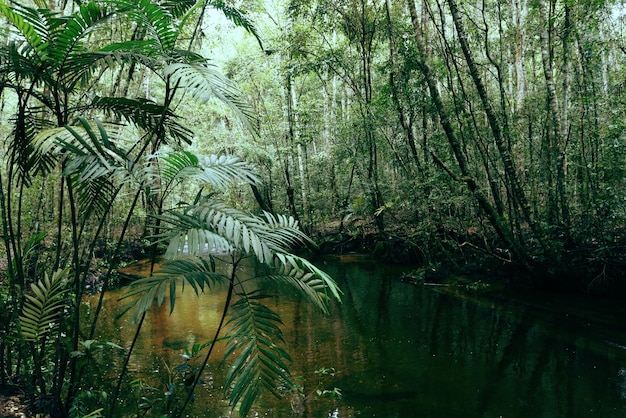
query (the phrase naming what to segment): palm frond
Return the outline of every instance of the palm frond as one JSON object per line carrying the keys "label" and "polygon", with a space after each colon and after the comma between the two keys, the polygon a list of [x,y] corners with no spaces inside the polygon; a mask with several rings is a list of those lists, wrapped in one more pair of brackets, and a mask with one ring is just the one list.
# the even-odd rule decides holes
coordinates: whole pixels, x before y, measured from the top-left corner
{"label": "palm frond", "polygon": [[171,138],[175,139],[178,143],[183,142],[190,144],[194,134],[187,128],[177,122],[177,116],[169,109],[163,106],[148,100],[139,98],[135,99],[112,97],[95,97],[91,105],[92,108],[99,109],[120,119],[125,120],[149,132],[155,132],[163,126]]}
{"label": "palm frond", "polygon": [[191,9],[198,3],[196,0],[171,0],[167,1],[162,1],[161,6],[166,10],[175,18],[181,18]]}
{"label": "palm frond", "polygon": [[232,184],[236,181],[240,181],[254,184],[258,183],[258,179],[249,165],[238,158],[233,156],[218,156],[214,155],[206,156],[198,156],[186,151],[179,151],[165,154],[159,160],[160,173],[164,183],[170,184],[177,180],[196,180],[200,185],[205,184],[211,185],[213,188],[224,189]]}
{"label": "palm frond", "polygon": [[275,268],[270,270],[267,274],[261,276],[257,276],[255,280],[271,284],[285,284],[293,288],[298,295],[304,295],[307,299],[321,310],[325,315],[329,315],[328,304],[332,298],[341,302],[341,292],[336,283],[329,275],[304,258],[292,254],[282,253],[277,253],[274,264]]}
{"label": "palm frond", "polygon": [[175,308],[177,285],[182,283],[184,291],[185,284],[190,285],[196,294],[208,289],[217,284],[229,279],[215,271],[215,264],[211,257],[206,258],[184,259],[174,260],[164,263],[154,276],[140,279],[133,282],[129,285],[122,299],[132,299],[118,314],[118,318],[132,309],[134,322],[156,302],[158,307],[162,306],[166,294],[168,294],[170,303],[170,314]]}
{"label": "palm frond", "polygon": [[166,53],[174,49],[178,34],[177,28],[172,23],[172,17],[167,8],[149,0],[140,0],[136,1],[128,0],[116,0],[111,2],[115,4],[122,10],[126,11],[127,14],[132,17],[135,22],[146,29],[149,38],[157,40],[160,46],[160,50]]}
{"label": "palm frond", "polygon": [[71,76],[64,73],[72,74],[72,68],[66,65],[69,57],[86,51],[81,41],[96,28],[98,24],[109,19],[114,14],[108,7],[91,1],[80,5],[77,11],[69,17],[65,18],[63,28],[59,31],[54,39],[50,54],[58,68],[62,72],[61,76],[66,78]]}
{"label": "palm frond", "polygon": [[4,85],[18,92],[25,90],[22,81],[26,79],[30,80],[44,76],[41,72],[41,63],[36,56],[33,60],[30,47],[23,41],[17,41],[13,40],[0,47],[0,73]]}
{"label": "palm frond", "polygon": [[44,19],[31,18],[38,15],[37,10],[30,8],[13,4],[10,6],[4,2],[0,2],[0,12],[21,35],[28,48],[22,49],[22,51],[26,50],[32,52],[32,57],[36,58],[38,63],[42,63],[46,61],[49,50],[49,44],[46,40],[46,27],[43,25]]}
{"label": "palm frond", "polygon": [[[41,132],[36,139],[37,151],[42,160],[48,159],[52,162],[56,156],[63,156],[65,163],[63,175],[72,177],[76,188],[81,216],[88,217],[95,213],[100,216],[104,216],[109,210],[112,202],[121,184],[131,181],[134,174],[128,169],[132,167],[132,161],[128,161],[127,152],[116,145],[123,131],[119,125],[111,124],[106,125],[97,120],[92,123],[84,119],[79,119],[77,126],[68,126],[46,130]],[[42,164],[41,170],[45,169]]]}
{"label": "palm frond", "polygon": [[154,237],[158,242],[167,242],[168,246],[165,255],[168,258],[175,258],[183,255],[194,256],[198,256],[208,254],[213,252],[218,253],[227,253],[232,252],[233,248],[229,241],[215,231],[211,230],[200,220],[187,214],[175,211],[171,211],[163,215],[155,217],[166,223],[160,227],[165,231],[161,234]]}
{"label": "palm frond", "polygon": [[67,270],[57,270],[50,278],[46,272],[43,279],[31,284],[32,295],[27,295],[19,318],[20,331],[23,337],[27,341],[35,341],[49,334],[58,325],[58,321],[65,305],[64,297],[67,292],[66,283]]}
{"label": "palm frond", "polygon": [[253,22],[244,11],[229,4],[228,4],[222,0],[208,0],[208,4],[215,9],[220,11],[231,21],[236,25],[242,28],[255,37],[261,48],[263,49],[263,44],[262,37],[259,30]]}
{"label": "palm frond", "polygon": [[170,78],[173,85],[177,85],[190,91],[195,98],[204,102],[214,97],[226,104],[237,114],[244,123],[252,132],[256,132],[256,127],[252,122],[254,119],[254,113],[250,106],[244,101],[241,93],[234,83],[225,77],[213,66],[206,63],[195,62],[193,63],[174,63],[167,66],[164,70],[164,78]]}
{"label": "palm frond", "polygon": [[[193,208],[192,213],[182,214],[172,211],[163,220],[176,226],[169,231],[170,244],[167,253],[172,254],[183,245],[196,235],[203,238],[206,230],[206,237],[219,237],[227,243],[229,248],[240,248],[247,252],[252,252],[263,262],[272,258],[274,250],[272,243],[265,240],[255,232],[260,229],[262,225],[259,219],[217,201],[210,199],[202,205]],[[191,251],[195,249],[196,245],[188,245],[190,255],[197,255]],[[208,250],[214,250],[209,245]]]}
{"label": "palm frond", "polygon": [[229,338],[224,358],[236,354],[235,358],[228,370],[225,386],[230,390],[230,402],[233,407],[239,404],[239,411],[242,416],[246,416],[250,410],[255,400],[263,389],[280,398],[278,387],[289,381],[289,373],[287,363],[290,359],[288,353],[277,344],[284,342],[282,332],[279,326],[282,322],[277,314],[260,302],[265,296],[258,293],[240,294],[239,300],[232,304],[229,313],[230,318],[228,323],[231,327],[226,331]]}
{"label": "palm frond", "polygon": [[47,166],[54,163],[49,156],[41,156],[36,153],[36,134],[37,130],[45,126],[45,121],[39,118],[32,112],[26,109],[19,109],[13,120],[14,128],[9,146],[9,151],[11,156],[11,160],[15,166],[18,176],[26,185],[30,185],[32,175],[42,166]]}
{"label": "palm frond", "polygon": [[211,197],[207,197],[202,201],[188,208],[186,213],[170,211],[159,218],[171,227],[164,226],[165,232],[157,238],[163,241],[170,240],[166,255],[173,257],[183,253],[183,249],[187,249],[186,254],[195,255],[214,250],[238,249],[245,253],[253,254],[262,263],[273,263],[275,254],[288,252],[292,248],[308,240],[305,234],[299,230],[297,222],[293,218],[280,215],[276,216],[266,213],[264,218],[254,216],[231,207]]}

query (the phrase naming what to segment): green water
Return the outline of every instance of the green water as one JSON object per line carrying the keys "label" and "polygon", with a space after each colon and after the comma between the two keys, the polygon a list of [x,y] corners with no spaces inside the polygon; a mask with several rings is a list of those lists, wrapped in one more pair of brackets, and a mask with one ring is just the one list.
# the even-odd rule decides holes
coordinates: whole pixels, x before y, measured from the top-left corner
{"label": "green water", "polygon": [[[517,303],[479,295],[450,295],[441,288],[409,284],[399,280],[400,269],[362,258],[321,260],[318,265],[335,277],[344,292],[342,304],[332,304],[330,317],[325,317],[312,307],[300,301],[282,297],[272,299],[271,304],[282,316],[287,347],[292,357],[291,373],[304,388],[299,396],[289,395],[282,401],[264,396],[254,410],[259,416],[282,417],[626,417],[626,322],[620,302],[544,294],[532,295],[533,304]],[[168,309],[151,311],[147,317],[131,363],[129,380],[139,379],[156,390],[143,392],[149,400],[162,397],[175,366],[182,363],[182,346],[211,339],[221,312],[224,290],[197,297],[189,290],[179,299],[173,316]],[[221,363],[224,346],[220,345],[203,377],[204,385],[197,390],[197,398],[188,410],[189,416],[210,417],[228,416],[221,384],[227,365]],[[102,337],[128,348],[135,328],[128,318],[116,320],[119,292],[107,296],[104,325],[99,330]],[[100,380],[113,382],[121,360],[111,352],[104,352],[99,359]],[[118,409],[120,415],[133,416],[140,391],[125,384],[125,401]],[[342,392],[339,400],[316,392],[336,388]]]}

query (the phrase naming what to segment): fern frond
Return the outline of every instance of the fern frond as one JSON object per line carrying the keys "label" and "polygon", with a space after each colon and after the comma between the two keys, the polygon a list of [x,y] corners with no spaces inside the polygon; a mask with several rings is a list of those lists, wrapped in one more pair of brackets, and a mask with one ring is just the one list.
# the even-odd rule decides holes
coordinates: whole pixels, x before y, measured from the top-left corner
{"label": "fern frond", "polygon": [[19,317],[19,327],[21,334],[26,341],[35,341],[47,335],[58,325],[58,321],[65,305],[64,297],[67,292],[66,283],[67,270],[57,270],[51,277],[46,273],[43,279],[31,284],[32,295],[26,295],[22,311]]}
{"label": "fern frond", "polygon": [[265,297],[260,293],[240,294],[240,299],[231,305],[227,333],[229,337],[224,359],[234,354],[237,355],[229,368],[225,385],[230,391],[230,402],[233,407],[239,404],[239,411],[242,416],[246,416],[255,400],[263,389],[280,398],[277,388],[289,381],[289,373],[287,363],[291,359],[286,351],[277,344],[284,342],[282,332],[279,327],[282,322],[276,313],[259,301]]}

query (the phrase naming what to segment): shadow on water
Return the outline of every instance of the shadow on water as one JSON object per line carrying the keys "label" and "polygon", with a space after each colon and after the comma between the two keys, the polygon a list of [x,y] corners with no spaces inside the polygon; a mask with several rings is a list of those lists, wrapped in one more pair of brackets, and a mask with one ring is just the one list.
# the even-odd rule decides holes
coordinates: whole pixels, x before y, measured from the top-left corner
{"label": "shadow on water", "polygon": [[[401,269],[362,258],[321,260],[317,264],[335,278],[344,292],[342,304],[332,304],[330,317],[325,317],[313,307],[299,300],[283,297],[273,298],[270,303],[283,317],[286,344],[293,359],[290,371],[302,388],[300,396],[289,396],[281,402],[269,397],[262,398],[256,409],[260,416],[281,417],[301,416],[308,417],[416,417],[619,417],[626,416],[626,339],[624,315],[618,305],[610,317],[615,323],[593,323],[586,318],[594,311],[580,302],[579,311],[560,311],[549,297],[533,306],[504,302],[491,298],[443,293],[434,288],[404,283],[399,280]],[[156,389],[151,396],[162,396],[174,367],[182,361],[180,355],[186,346],[210,339],[219,318],[224,298],[224,289],[216,289],[197,298],[189,289],[180,298],[172,315],[167,308],[151,311],[146,320],[131,366],[132,378],[140,378]],[[217,417],[227,415],[221,384],[226,368],[220,361],[224,351],[221,345],[203,377],[205,382],[189,412],[190,416]],[[118,294],[112,293],[107,296],[105,327],[101,328],[103,338],[128,346],[135,328],[128,318],[114,319],[115,312],[119,309]],[[101,359],[111,381],[121,361],[112,356]],[[135,407],[137,394],[128,388],[127,412]],[[336,387],[342,392],[341,399],[331,397]]]}

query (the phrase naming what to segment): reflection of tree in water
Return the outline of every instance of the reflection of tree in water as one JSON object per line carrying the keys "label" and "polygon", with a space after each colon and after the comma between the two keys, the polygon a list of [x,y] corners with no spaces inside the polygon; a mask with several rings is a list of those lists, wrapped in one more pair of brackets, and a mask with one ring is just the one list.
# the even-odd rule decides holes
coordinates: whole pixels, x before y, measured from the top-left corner
{"label": "reflection of tree in water", "polygon": [[614,408],[624,406],[619,397],[621,392],[618,385],[607,384],[607,376],[615,376],[619,372],[610,370],[614,362],[589,345],[584,338],[573,338],[571,331],[561,331],[558,325],[520,307],[508,308],[500,304],[488,303],[441,294],[433,290],[396,281],[393,275],[370,265],[345,266],[345,271],[331,272],[337,277],[345,294],[341,308],[342,319],[334,321],[337,335],[344,336],[339,343],[334,338],[334,363],[342,373],[337,382],[346,395],[344,403],[354,405],[354,409],[381,414],[403,414],[419,410],[426,416],[440,416],[443,410],[450,416],[466,416],[469,410],[473,416],[569,416]]}
{"label": "reflection of tree in water", "polygon": [[[583,327],[564,324],[521,307],[506,307],[501,304],[443,294],[430,288],[403,283],[389,267],[371,262],[341,264],[330,261],[322,267],[336,279],[344,292],[342,304],[331,304],[331,317],[325,317],[309,304],[284,297],[276,298],[276,309],[283,319],[285,339],[293,360],[289,369],[303,387],[302,416],[317,417],[334,413],[338,416],[414,416],[437,417],[500,416],[514,417],[543,416],[620,416],[626,405],[626,377],[623,348],[608,346],[602,338]],[[179,351],[162,347],[163,340],[174,335],[160,333],[161,321],[170,321],[169,314],[167,309],[154,315],[152,323],[144,325],[146,338],[134,361],[153,361],[153,379],[164,377],[163,358],[169,357],[170,364],[177,364]],[[211,305],[211,294],[199,298],[191,297],[170,329],[185,333],[192,317],[207,330],[218,307]],[[280,402],[267,397],[260,400],[257,410],[277,417],[292,416],[290,401]],[[102,331],[114,341],[127,341],[133,330],[131,323],[118,323],[108,331]],[[219,408],[220,388],[197,394],[205,402]],[[344,396],[339,401],[315,394],[316,388],[329,389],[340,388]],[[314,372],[321,368],[335,368],[337,375],[321,377]],[[214,363],[210,371],[218,382],[223,371]],[[200,342],[202,333],[196,331]]]}

